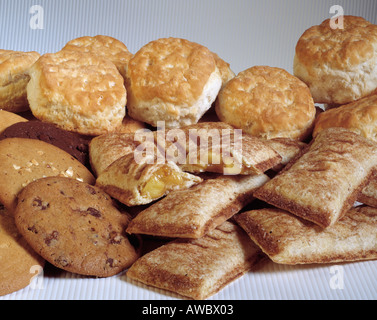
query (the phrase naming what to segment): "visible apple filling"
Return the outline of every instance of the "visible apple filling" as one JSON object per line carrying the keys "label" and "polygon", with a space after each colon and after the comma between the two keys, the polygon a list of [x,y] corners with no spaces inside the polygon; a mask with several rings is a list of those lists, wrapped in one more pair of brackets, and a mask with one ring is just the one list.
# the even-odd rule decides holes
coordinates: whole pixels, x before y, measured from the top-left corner
{"label": "visible apple filling", "polygon": [[162,197],[166,192],[170,190],[175,186],[182,186],[184,182],[183,176],[179,173],[164,165],[153,173],[152,177],[148,180],[142,189],[141,193],[143,197],[144,196],[149,195],[151,198],[156,199]]}

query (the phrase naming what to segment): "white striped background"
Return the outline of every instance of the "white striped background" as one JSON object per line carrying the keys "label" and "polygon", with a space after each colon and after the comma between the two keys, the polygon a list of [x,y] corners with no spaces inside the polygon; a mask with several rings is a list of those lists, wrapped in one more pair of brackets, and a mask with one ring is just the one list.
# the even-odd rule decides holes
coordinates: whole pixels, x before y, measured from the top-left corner
{"label": "white striped background", "polygon": [[[343,6],[345,14],[359,15],[377,24],[377,1],[373,0],[225,0],[61,0],[0,0],[0,48],[26,51],[35,50],[41,53],[54,52],[62,48],[66,42],[76,37],[87,35],[105,34],[117,38],[125,43],[131,52],[135,52],[143,45],[152,40],[162,37],[172,36],[185,38],[202,44],[216,52],[228,62],[236,73],[254,65],[266,65],[282,67],[291,72],[295,45],[301,34],[308,28],[332,16],[329,12],[330,7],[335,4]],[[34,30],[30,28],[30,8],[34,5],[40,5],[44,10],[44,30]]]}
{"label": "white striped background", "polygon": [[[343,7],[346,14],[362,16],[377,25],[377,1],[373,0],[284,0],[101,0],[0,0],[0,48],[25,51],[34,50],[42,53],[59,51],[69,40],[80,36],[101,34],[113,36],[124,42],[131,52],[136,52],[141,46],[154,39],[170,36],[185,38],[205,45],[231,64],[232,69],[237,73],[254,65],[266,65],[282,67],[291,73],[295,45],[300,35],[308,28],[330,17],[329,10],[332,5],[337,4]],[[344,289],[331,289],[330,282],[331,277],[330,266],[286,266],[268,263],[258,270],[250,272],[227,287],[210,299],[377,299],[377,261],[356,263],[342,264],[344,272]],[[104,279],[93,279],[62,272],[56,274],[47,272],[43,277],[42,288],[30,287],[0,298],[4,300],[28,299],[33,300],[84,299],[141,299],[181,299],[176,295],[144,286],[127,279],[124,274]],[[44,10],[44,30],[34,30],[30,28],[30,8],[34,5],[40,5]]]}

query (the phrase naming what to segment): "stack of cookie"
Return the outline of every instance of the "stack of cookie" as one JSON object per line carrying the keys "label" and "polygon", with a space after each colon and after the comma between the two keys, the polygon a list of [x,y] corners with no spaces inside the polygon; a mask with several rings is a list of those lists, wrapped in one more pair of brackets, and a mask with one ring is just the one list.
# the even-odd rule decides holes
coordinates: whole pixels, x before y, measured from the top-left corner
{"label": "stack of cookie", "polygon": [[[203,45],[179,38],[163,38],[152,41],[132,54],[122,42],[109,36],[81,37],[70,41],[55,53],[41,54],[0,50],[0,110],[0,227],[3,231],[0,246],[2,271],[0,294],[4,295],[24,288],[36,274],[29,269],[36,265],[40,271],[46,262],[60,269],[86,276],[109,277],[127,270],[127,276],[135,281],[174,292],[193,299],[205,299],[267,259],[284,264],[327,263],[377,259],[377,185],[375,177],[377,162],[376,126],[377,54],[377,26],[359,17],[345,16],[343,29],[332,29],[329,19],[306,31],[297,42],[293,74],[277,67],[253,66],[236,75],[227,63]],[[164,239],[164,245],[148,251],[143,242]],[[318,104],[326,104],[321,111]]]}

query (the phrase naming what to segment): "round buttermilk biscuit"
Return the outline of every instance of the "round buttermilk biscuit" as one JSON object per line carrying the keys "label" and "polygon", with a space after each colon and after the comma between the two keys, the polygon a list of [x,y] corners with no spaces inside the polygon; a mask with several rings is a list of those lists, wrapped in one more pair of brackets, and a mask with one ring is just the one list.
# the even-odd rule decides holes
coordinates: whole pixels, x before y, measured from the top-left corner
{"label": "round buttermilk biscuit", "polygon": [[311,132],[314,119],[316,113],[316,109],[308,87],[301,81],[283,69],[265,66],[255,66],[240,73],[234,78],[229,81],[220,91],[216,104],[216,112],[220,120],[242,130],[246,133],[261,138],[269,139],[276,138],[288,138],[302,140],[308,136]]}
{"label": "round buttermilk biscuit", "polygon": [[346,104],[366,96],[373,92],[377,87],[377,26],[360,17],[350,16],[344,16],[342,28],[335,29],[330,19],[326,20],[319,25],[312,27],[305,31],[298,41],[294,61],[294,74],[308,85],[316,103],[335,104]]}
{"label": "round buttermilk biscuit", "polygon": [[129,62],[126,83],[128,94],[128,112],[131,117],[156,127],[158,121],[165,121],[166,128],[174,128],[197,123],[203,114],[209,109],[216,98],[222,84],[222,79],[216,64],[213,53],[203,46],[184,39],[172,38],[164,38],[150,42],[140,49]]}
{"label": "round buttermilk biscuit", "polygon": [[42,121],[54,123],[62,129],[86,135],[98,135],[114,131],[120,126],[125,116],[127,97],[124,81],[114,64],[110,61],[97,55],[71,50],[63,50],[56,53],[43,55],[30,69],[31,79],[27,86],[27,94],[31,110],[34,116]]}
{"label": "round buttermilk biscuit", "polygon": [[52,264],[59,268],[67,271],[89,276],[106,277],[114,275],[128,267],[138,258],[138,252],[131,244],[125,231],[130,220],[129,215],[118,210],[110,196],[93,186],[70,178],[58,177],[49,177],[35,181],[22,190],[19,196],[19,202],[15,214],[15,221],[18,229],[34,250]]}
{"label": "round buttermilk biscuit", "polygon": [[363,136],[369,139],[377,142],[377,94],[375,94],[361,99],[352,103],[335,108],[329,109],[322,113],[316,118],[313,133],[313,138],[322,130],[333,127],[341,127],[346,128]]}
{"label": "round buttermilk biscuit", "polygon": [[97,35],[92,37],[90,36],[85,36],[70,40],[63,48],[63,50],[77,50],[82,52],[86,52],[93,53],[104,58],[108,59],[113,62],[118,69],[122,76],[126,75],[127,66],[130,59],[133,55],[128,49],[126,45],[119,40],[109,36],[103,35]]}
{"label": "round buttermilk biscuit", "polygon": [[25,52],[0,49],[0,109],[1,109],[13,112],[21,112],[29,109],[27,98],[26,89],[27,84],[30,78],[28,71],[30,68],[40,56],[38,52]]}

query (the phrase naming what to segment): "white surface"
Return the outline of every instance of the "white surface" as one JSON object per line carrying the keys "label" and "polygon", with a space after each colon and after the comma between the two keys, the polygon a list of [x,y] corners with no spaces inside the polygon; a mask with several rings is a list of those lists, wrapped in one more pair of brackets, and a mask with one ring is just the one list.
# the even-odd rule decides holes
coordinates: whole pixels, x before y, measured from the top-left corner
{"label": "white surface", "polygon": [[[248,273],[230,284],[217,294],[207,300],[215,300],[375,300],[377,296],[377,261],[370,261],[332,265],[313,265],[293,266],[279,265],[269,261],[257,270]],[[184,298],[173,293],[147,286],[129,279],[124,273],[108,278],[99,279],[84,277],[65,272],[48,272],[37,282],[17,292],[1,297],[1,300],[180,300]],[[335,281],[335,277],[341,277],[342,281]],[[335,265],[335,270],[330,269]]]}
{"label": "white surface", "polygon": [[[329,10],[333,4],[342,5],[346,14],[360,15],[373,23],[377,23],[377,1],[373,0],[315,0],[267,0],[108,0],[0,0],[0,48],[26,51],[35,50],[41,53],[58,51],[70,40],[78,36],[103,34],[112,36],[124,42],[131,52],[136,52],[142,45],[157,38],[170,36],[181,37],[203,44],[229,62],[236,73],[254,65],[267,65],[281,67],[291,72],[295,45],[300,35],[308,28],[330,17]],[[333,276],[330,265],[290,267],[268,263],[257,271],[250,272],[227,287],[210,299],[377,299],[377,261],[338,265],[343,269],[344,289],[332,289],[330,283]],[[1,300],[14,299],[46,300],[69,299],[128,299],[153,299],[157,300],[180,299],[177,295],[144,286],[128,280],[124,274],[104,279],[92,279],[64,272],[53,273],[47,272],[35,288],[30,286],[15,293],[2,297]],[[29,26],[32,15],[29,10],[34,5],[39,5],[44,9],[43,22],[43,29],[33,29]]]}

